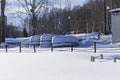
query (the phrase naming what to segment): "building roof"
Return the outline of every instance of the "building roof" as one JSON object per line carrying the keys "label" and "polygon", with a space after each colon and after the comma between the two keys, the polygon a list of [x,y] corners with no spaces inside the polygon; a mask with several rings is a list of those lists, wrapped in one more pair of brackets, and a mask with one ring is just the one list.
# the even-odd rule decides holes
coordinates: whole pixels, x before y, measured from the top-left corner
{"label": "building roof", "polygon": [[120,8],[116,8],[109,11],[110,12],[120,12]]}

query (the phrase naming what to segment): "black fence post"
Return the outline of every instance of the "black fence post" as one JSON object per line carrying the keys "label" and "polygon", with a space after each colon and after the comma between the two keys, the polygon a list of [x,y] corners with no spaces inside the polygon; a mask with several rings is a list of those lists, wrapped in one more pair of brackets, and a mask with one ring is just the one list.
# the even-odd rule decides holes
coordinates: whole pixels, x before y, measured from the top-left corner
{"label": "black fence post", "polygon": [[21,43],[19,43],[19,51],[21,54]]}
{"label": "black fence post", "polygon": [[118,62],[117,61],[116,57],[115,59],[114,57],[114,63]]}
{"label": "black fence post", "polygon": [[5,46],[6,54],[8,52],[7,48],[8,48],[7,44],[5,44]]}
{"label": "black fence post", "polygon": [[73,43],[71,43],[71,52],[73,52]]}
{"label": "black fence post", "polygon": [[51,42],[51,52],[53,52],[53,44]]}
{"label": "black fence post", "polygon": [[33,45],[34,53],[36,52],[36,48],[34,43]]}
{"label": "black fence post", "polygon": [[103,54],[101,54],[100,57],[102,59],[104,59]]}
{"label": "black fence post", "polygon": [[94,42],[94,51],[96,54],[96,42]]}

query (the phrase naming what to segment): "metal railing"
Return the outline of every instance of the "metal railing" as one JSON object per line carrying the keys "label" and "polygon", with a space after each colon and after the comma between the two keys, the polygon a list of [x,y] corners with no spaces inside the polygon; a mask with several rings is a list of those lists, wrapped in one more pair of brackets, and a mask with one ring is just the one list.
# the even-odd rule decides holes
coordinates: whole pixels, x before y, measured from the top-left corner
{"label": "metal railing", "polygon": [[[66,47],[70,48],[70,51],[73,52],[74,51],[74,47],[76,43],[70,42],[62,42],[64,43],[60,42],[56,43],[51,43],[51,41],[40,41],[44,44],[45,43],[49,43],[50,44],[50,48],[49,46],[51,52],[52,52],[57,48],[61,48],[59,47],[55,47],[54,44],[67,44],[70,45]],[[18,48],[17,47],[17,52],[21,52],[20,53],[24,50],[22,50],[23,46],[22,48],[23,45],[19,42],[20,43],[12,44],[13,47],[15,44]],[[4,50],[7,54],[9,51],[10,47],[8,46],[11,46],[11,44],[5,44],[1,46],[3,47],[2,50]],[[39,44],[28,44],[32,46],[30,47],[33,47],[33,50],[32,50],[35,54],[37,51],[37,45]],[[40,43],[39,47],[41,45]],[[63,48],[65,47],[64,45]],[[47,47],[46,49],[48,49]]]}

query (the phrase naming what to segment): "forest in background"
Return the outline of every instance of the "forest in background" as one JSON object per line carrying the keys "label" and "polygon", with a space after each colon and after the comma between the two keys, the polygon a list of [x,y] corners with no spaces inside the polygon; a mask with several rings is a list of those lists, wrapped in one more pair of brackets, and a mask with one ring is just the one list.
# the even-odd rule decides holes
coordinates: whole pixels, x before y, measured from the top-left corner
{"label": "forest in background", "polygon": [[[31,9],[32,14],[32,18],[29,14],[23,21],[25,23],[21,23],[21,26],[19,26],[24,28],[22,30],[17,27],[16,26],[11,24],[7,25],[6,24],[5,31],[5,36],[8,37],[12,37],[10,36],[14,34],[18,37],[25,37],[33,35],[48,33],[59,34],[79,33],[84,33],[97,32],[104,33],[105,31],[105,26],[106,26],[106,30],[108,33],[111,29],[111,17],[109,11],[110,9],[119,8],[120,6],[120,0],[106,0],[106,1],[105,5],[104,2],[105,0],[89,0],[82,6],[74,6],[73,8],[69,7],[67,7],[63,9],[53,7],[50,11],[46,11],[47,9],[42,14],[43,15],[36,16],[34,9]],[[34,7],[34,6],[35,5],[31,6]],[[40,14],[42,13],[38,13]],[[106,24],[105,23],[106,21]]]}

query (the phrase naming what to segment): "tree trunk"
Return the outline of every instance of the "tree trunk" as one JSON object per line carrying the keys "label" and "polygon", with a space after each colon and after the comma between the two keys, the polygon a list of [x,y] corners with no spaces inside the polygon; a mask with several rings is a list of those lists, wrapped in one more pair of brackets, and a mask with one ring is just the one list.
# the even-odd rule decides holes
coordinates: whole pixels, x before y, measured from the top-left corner
{"label": "tree trunk", "polygon": [[0,36],[0,43],[6,42],[5,41],[5,32],[4,34],[5,30],[4,32],[5,28],[5,14],[4,16],[5,8],[6,0],[1,0],[1,22],[0,33],[1,31]]}

